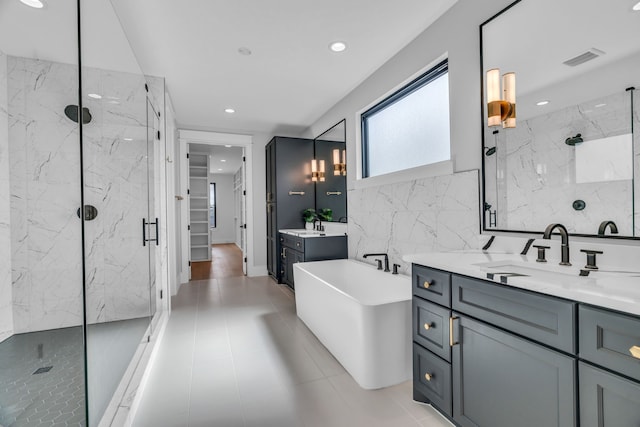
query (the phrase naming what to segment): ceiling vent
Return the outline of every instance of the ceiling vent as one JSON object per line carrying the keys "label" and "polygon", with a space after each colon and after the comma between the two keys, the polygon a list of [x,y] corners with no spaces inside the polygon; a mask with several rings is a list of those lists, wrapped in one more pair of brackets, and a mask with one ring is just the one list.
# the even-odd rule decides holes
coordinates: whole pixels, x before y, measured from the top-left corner
{"label": "ceiling vent", "polygon": [[581,54],[563,62],[565,65],[573,67],[580,65],[596,58],[606,53],[596,48],[592,48],[587,51]]}

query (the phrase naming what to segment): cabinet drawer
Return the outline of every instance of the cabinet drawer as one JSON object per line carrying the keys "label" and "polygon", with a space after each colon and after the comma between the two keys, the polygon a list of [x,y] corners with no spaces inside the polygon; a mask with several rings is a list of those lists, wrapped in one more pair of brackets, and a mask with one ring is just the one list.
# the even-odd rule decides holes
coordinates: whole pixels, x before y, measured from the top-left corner
{"label": "cabinet drawer", "polygon": [[454,275],[452,279],[452,305],[454,310],[464,313],[531,339],[551,346],[572,354],[576,353],[576,346],[574,337],[576,304],[572,302],[497,285],[485,281]]}
{"label": "cabinet drawer", "polygon": [[640,381],[640,358],[634,358],[631,351],[634,347],[640,352],[640,318],[582,305],[579,306],[579,356],[584,359]]}
{"label": "cabinet drawer", "polygon": [[580,421],[582,427],[605,427],[640,426],[640,384],[634,382],[591,366],[583,362],[579,362],[580,404]]}
{"label": "cabinet drawer", "polygon": [[451,361],[451,348],[449,345],[449,326],[450,310],[416,297],[414,297],[412,302],[413,308],[413,340],[417,343],[449,362]]}
{"label": "cabinet drawer", "polygon": [[451,300],[451,274],[449,273],[413,264],[412,271],[413,293],[420,297],[450,308]]}
{"label": "cabinet drawer", "polygon": [[413,350],[414,388],[424,395],[432,404],[450,416],[452,415],[451,369],[451,365],[431,353],[417,344],[413,344]]}
{"label": "cabinet drawer", "polygon": [[299,251],[304,252],[304,242],[305,242],[304,238],[299,237],[283,233],[280,233],[280,241],[282,245]]}

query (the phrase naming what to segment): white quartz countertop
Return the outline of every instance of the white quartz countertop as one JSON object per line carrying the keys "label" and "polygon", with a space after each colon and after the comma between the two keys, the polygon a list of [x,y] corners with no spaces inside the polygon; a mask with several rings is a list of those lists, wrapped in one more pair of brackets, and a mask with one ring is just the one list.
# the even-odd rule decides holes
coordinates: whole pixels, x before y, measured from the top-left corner
{"label": "white quartz countertop", "polygon": [[337,236],[343,236],[347,234],[344,232],[339,232],[335,231],[335,232],[330,231],[322,232],[313,230],[299,229],[282,229],[278,231],[281,233],[292,235],[297,237],[306,238],[326,237]]}
{"label": "white quartz countertop", "polygon": [[[527,256],[511,253],[496,251],[469,250],[467,251],[441,252],[407,255],[403,257],[404,261],[468,276],[491,281],[505,285],[581,302],[640,316],[640,266],[630,269],[600,267],[600,271],[590,272],[585,278],[579,275],[582,264],[569,267],[558,265],[557,260],[550,260],[547,264],[536,263],[533,249]],[[493,279],[487,276],[493,272]],[[514,273],[522,276],[510,276]]]}

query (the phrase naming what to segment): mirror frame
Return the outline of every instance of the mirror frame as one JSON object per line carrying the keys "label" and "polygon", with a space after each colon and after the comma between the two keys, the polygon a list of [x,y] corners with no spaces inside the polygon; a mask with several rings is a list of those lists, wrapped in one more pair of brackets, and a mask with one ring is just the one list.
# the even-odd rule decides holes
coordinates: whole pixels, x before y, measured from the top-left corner
{"label": "mirror frame", "polygon": [[[523,0],[516,0],[480,24],[479,28],[480,70],[481,95],[480,99],[481,107],[480,123],[481,141],[479,152],[482,160],[481,171],[481,204],[479,207],[482,226],[481,233],[488,233],[497,232],[506,233],[525,234],[529,235],[534,234],[543,234],[545,231],[503,229],[499,228],[487,228],[487,216],[484,208],[486,201],[486,177],[485,173],[486,169],[484,152],[485,142],[485,133],[486,111],[485,98],[486,92],[485,88],[486,84],[484,72],[484,62],[483,49],[484,45],[483,34],[483,27],[498,17],[507,12]],[[640,236],[636,237],[635,236],[605,235],[577,233],[569,233],[570,236],[604,239],[627,240],[640,240]]]}
{"label": "mirror frame", "polygon": [[[315,159],[317,155],[316,146],[318,139],[333,129],[343,123],[343,141],[346,151],[346,130],[347,122],[345,117],[328,128],[317,136],[313,138],[313,156]],[[340,222],[339,218],[330,222],[347,224],[348,223],[348,206],[347,202],[346,179],[346,175],[344,175],[345,185],[344,199],[344,203],[345,209],[344,210],[345,214],[343,217],[347,219],[345,222]],[[314,204],[316,211],[319,209],[318,204],[318,182],[314,182]],[[333,173],[333,169],[329,167],[325,173]]]}

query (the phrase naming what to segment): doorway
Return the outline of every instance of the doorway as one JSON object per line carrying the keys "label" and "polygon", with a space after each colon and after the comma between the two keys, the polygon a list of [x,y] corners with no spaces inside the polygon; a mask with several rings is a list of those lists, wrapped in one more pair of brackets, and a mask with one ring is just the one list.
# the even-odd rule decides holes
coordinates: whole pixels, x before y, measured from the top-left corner
{"label": "doorway", "polygon": [[190,275],[189,280],[201,280],[226,277],[241,276],[246,274],[246,186],[245,147],[228,144],[203,143],[199,142],[187,142],[188,162],[188,182],[187,201]]}

